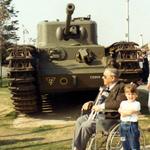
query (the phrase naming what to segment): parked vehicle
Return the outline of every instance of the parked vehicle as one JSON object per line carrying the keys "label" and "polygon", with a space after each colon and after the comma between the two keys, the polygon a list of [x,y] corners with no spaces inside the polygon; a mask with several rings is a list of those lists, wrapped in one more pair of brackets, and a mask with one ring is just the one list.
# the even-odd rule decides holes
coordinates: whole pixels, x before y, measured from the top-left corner
{"label": "parked vehicle", "polygon": [[72,19],[72,16],[75,8],[74,4],[71,3],[67,5],[67,16],[65,22],[58,21],[43,21],[38,24],[37,46],[36,47],[28,45],[15,46],[9,49],[10,50],[10,54],[8,58],[10,71],[9,75],[10,81],[10,89],[12,94],[12,98],[16,111],[23,113],[31,113],[41,111],[42,102],[46,94],[59,93],[63,92],[76,91],[83,91],[94,90],[99,88],[99,86],[103,84],[102,79],[103,72],[106,66],[111,65],[117,65],[119,69],[122,73],[121,78],[135,81],[139,80],[139,72],[141,72],[137,58],[137,54],[139,50],[136,43],[130,42],[119,42],[114,44],[109,47],[105,48],[104,46],[98,44],[97,39],[97,25],[95,21],[92,21],[90,16],[84,17],[80,17]]}

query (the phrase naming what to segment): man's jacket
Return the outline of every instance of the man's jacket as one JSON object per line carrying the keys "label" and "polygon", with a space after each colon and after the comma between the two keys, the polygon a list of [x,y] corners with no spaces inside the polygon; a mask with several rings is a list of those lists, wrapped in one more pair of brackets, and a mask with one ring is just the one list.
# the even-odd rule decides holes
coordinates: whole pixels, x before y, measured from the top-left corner
{"label": "man's jacket", "polygon": [[[124,82],[118,81],[116,85],[112,88],[109,95],[106,99],[105,102],[105,109],[108,110],[115,110],[117,111],[119,108],[121,101],[126,100],[126,98],[124,94],[124,85],[126,84],[122,83]],[[106,118],[119,118],[119,114],[118,112],[105,112]]]}

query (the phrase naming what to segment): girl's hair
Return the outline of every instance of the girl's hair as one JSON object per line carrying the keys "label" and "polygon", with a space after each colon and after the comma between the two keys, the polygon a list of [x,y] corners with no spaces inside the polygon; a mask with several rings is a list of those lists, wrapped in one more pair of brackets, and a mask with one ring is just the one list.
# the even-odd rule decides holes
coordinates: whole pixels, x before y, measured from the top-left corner
{"label": "girl's hair", "polygon": [[126,84],[124,88],[124,92],[126,93],[127,92],[136,93],[138,96],[138,92],[136,86],[132,84]]}

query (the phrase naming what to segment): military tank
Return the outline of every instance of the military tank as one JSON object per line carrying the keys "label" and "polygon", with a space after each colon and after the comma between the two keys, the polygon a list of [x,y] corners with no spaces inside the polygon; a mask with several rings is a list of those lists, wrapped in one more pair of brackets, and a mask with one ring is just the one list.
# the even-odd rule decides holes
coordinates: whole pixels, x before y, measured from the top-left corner
{"label": "military tank", "polygon": [[106,66],[116,64],[122,73],[122,78],[132,80],[139,80],[139,72],[141,72],[137,58],[137,55],[139,50],[136,44],[131,42],[119,42],[110,46],[106,48],[98,44],[97,39],[97,25],[95,21],[92,21],[90,15],[86,17],[71,18],[75,8],[74,4],[69,3],[66,10],[67,14],[66,21],[62,22],[58,20],[54,21],[48,21],[46,20],[39,23],[37,27],[38,31],[37,40],[37,46],[27,45],[17,45],[9,49],[10,53],[9,58],[8,56],[10,70],[9,74],[10,82],[10,88],[12,95],[11,99],[13,100],[14,107],[17,112],[26,113],[34,113],[42,110],[42,104],[47,94],[67,92],[74,91],[83,91],[94,90],[99,88],[99,86],[103,84],[102,79],[103,72]]}

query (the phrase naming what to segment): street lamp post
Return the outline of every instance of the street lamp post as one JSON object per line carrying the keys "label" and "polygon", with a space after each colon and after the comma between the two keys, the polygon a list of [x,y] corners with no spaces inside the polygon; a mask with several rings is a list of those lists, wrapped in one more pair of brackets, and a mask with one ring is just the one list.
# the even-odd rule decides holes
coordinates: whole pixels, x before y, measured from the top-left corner
{"label": "street lamp post", "polygon": [[140,34],[141,40],[141,45],[142,47],[144,43],[143,42],[143,34]]}
{"label": "street lamp post", "polygon": [[22,25],[23,31],[23,44],[26,44],[26,34],[29,34],[29,31],[24,27],[26,26]]}
{"label": "street lamp post", "polygon": [[129,24],[130,26],[129,21],[130,21],[129,14],[129,8],[130,10],[129,5],[129,0],[127,0],[127,20],[126,18],[127,22],[127,38],[129,43],[130,37],[130,27]]}

